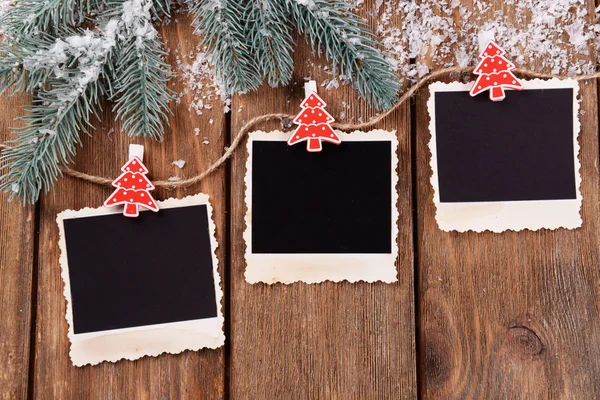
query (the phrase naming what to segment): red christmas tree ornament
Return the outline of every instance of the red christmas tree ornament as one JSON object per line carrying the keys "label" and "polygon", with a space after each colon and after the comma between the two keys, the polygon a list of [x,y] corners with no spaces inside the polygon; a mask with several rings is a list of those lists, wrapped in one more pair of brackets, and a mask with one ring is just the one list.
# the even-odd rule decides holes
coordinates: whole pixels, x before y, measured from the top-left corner
{"label": "red christmas tree ornament", "polygon": [[309,81],[305,86],[305,91],[306,97],[301,104],[302,111],[294,118],[293,122],[299,126],[293,134],[288,140],[288,145],[293,145],[299,142],[307,141],[307,150],[310,152],[320,152],[322,149],[322,141],[338,144],[342,143],[339,137],[335,132],[330,125],[335,120],[325,109],[327,104],[316,94],[316,85],[315,81]]}
{"label": "red christmas tree ornament", "polygon": [[502,101],[505,97],[504,89],[523,90],[523,86],[511,71],[515,69],[515,65],[504,57],[505,52],[494,41],[490,41],[486,46],[479,56],[482,59],[474,70],[474,74],[479,76],[470,92],[470,96],[475,96],[484,91],[489,89],[489,96],[491,101]]}
{"label": "red christmas tree ornament", "polygon": [[125,204],[123,215],[127,217],[137,217],[139,214],[139,207],[144,207],[155,212],[159,210],[158,206],[152,196],[149,192],[156,188],[145,175],[149,172],[138,156],[133,156],[121,169],[123,173],[111,184],[117,188],[105,202],[104,205],[108,207]]}

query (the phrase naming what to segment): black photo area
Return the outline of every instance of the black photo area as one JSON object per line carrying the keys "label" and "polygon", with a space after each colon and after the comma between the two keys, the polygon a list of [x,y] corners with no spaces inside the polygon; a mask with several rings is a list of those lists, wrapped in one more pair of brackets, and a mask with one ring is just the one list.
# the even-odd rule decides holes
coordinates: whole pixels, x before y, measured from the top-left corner
{"label": "black photo area", "polygon": [[312,253],[316,254],[333,253],[355,254],[360,253],[387,254],[391,252],[392,201],[391,184],[393,166],[391,159],[392,145],[390,141],[379,141],[343,142],[340,146],[324,142],[322,153],[309,153],[304,145],[289,146],[283,141],[253,141],[252,181],[252,253]]}
{"label": "black photo area", "polygon": [[544,89],[540,90],[508,91],[505,100],[498,102],[490,101],[487,95],[471,97],[467,92],[435,92],[435,123],[440,202],[479,202],[576,199],[576,193],[573,139],[573,89]]}
{"label": "black photo area", "polygon": [[64,223],[72,301],[74,330],[75,334],[216,317],[217,313],[207,208],[204,204],[178,208],[164,209],[157,212],[141,212],[138,218],[127,218],[121,214],[65,219]]}

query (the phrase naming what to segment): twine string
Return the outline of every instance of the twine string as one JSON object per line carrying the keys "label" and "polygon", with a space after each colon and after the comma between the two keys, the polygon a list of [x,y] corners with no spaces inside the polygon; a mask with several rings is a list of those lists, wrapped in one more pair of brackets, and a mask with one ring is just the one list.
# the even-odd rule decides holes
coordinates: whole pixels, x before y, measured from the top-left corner
{"label": "twine string", "polygon": [[[152,182],[155,187],[171,190],[188,187],[199,182],[223,165],[232,155],[252,129],[257,125],[275,119],[292,119],[296,116],[283,113],[271,113],[254,117],[243,125],[234,138],[230,145],[221,157],[199,174],[189,178],[176,181],[169,181],[161,180]],[[451,67],[437,70],[421,78],[403,94],[395,104],[387,111],[365,122],[355,124],[349,123],[331,123],[333,128],[343,131],[350,131],[359,130],[371,127],[382,121],[395,111],[407,101],[420,89],[429,82],[450,74],[458,74],[473,73],[474,67]],[[562,79],[569,78],[582,81],[600,78],[600,72],[569,77],[564,75],[546,74],[524,69],[516,69],[512,71],[521,76],[542,79],[550,79],[555,78]],[[66,175],[104,186],[112,186],[113,179],[92,175],[61,166],[60,170]],[[0,144],[0,153],[11,147],[4,144]]]}

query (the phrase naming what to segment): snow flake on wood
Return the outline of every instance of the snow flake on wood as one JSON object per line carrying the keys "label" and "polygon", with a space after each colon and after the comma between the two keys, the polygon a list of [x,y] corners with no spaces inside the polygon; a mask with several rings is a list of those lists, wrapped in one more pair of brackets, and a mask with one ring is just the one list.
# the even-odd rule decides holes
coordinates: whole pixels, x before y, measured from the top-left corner
{"label": "snow flake on wood", "polygon": [[172,162],[172,165],[174,165],[180,169],[182,169],[186,163],[187,162],[181,159],[180,160],[176,160]]}
{"label": "snow flake on wood", "polygon": [[152,196],[149,192],[155,189],[154,185],[150,181],[146,176],[149,171],[138,157],[134,155],[121,169],[123,173],[111,184],[117,188],[105,202],[104,205],[108,207],[120,205],[125,205],[123,215],[127,217],[137,217],[139,214],[139,207],[143,207],[155,212],[158,212],[158,206]]}

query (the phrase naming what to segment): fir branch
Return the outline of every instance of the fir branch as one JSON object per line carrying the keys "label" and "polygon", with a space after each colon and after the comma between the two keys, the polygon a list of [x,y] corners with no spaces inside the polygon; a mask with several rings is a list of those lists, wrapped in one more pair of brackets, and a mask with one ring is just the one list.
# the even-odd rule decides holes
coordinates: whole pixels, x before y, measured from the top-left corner
{"label": "fir branch", "polygon": [[167,120],[167,113],[170,112],[168,103],[173,99],[173,92],[166,86],[171,77],[170,66],[162,59],[167,56],[153,27],[150,35],[140,36],[132,36],[120,42],[118,50],[114,53],[112,62],[115,67],[112,73],[112,79],[114,83],[115,103],[114,107],[118,117],[123,121],[123,128],[131,137],[140,136],[151,137],[158,140],[162,140],[164,131],[163,122]]}
{"label": "fir branch", "polygon": [[154,18],[162,19],[164,17],[170,18],[171,14],[172,0],[152,0],[152,6],[151,10]]}
{"label": "fir branch", "polygon": [[244,0],[189,0],[191,12],[195,15],[193,24],[196,28],[195,33],[203,36],[202,45],[206,47],[209,60],[215,71],[216,78],[223,87],[223,93],[231,95],[237,92],[244,92],[257,89],[262,80],[258,70],[257,64],[247,39],[246,25],[243,18],[250,13],[251,3]]}
{"label": "fir branch", "polygon": [[1,178],[3,182],[0,186],[0,190],[12,193],[10,199],[16,196],[20,197],[24,203],[33,203],[37,201],[41,190],[48,191],[61,174],[60,167],[69,164],[76,152],[76,144],[81,145],[80,132],[88,134],[91,127],[90,116],[95,114],[101,92],[101,85],[95,80],[86,84],[82,92],[73,93],[74,85],[70,82],[56,82],[50,91],[41,90],[34,100],[33,105],[25,107],[30,113],[20,118],[26,123],[25,127],[13,130],[20,138],[12,142],[18,144],[2,153],[0,171],[7,171]]}
{"label": "fir branch", "polygon": [[173,92],[166,86],[172,76],[169,65],[163,60],[167,55],[159,38],[158,33],[151,23],[151,9],[158,3],[147,0],[130,0],[123,3],[109,3],[107,9],[112,10],[104,14],[105,17],[120,17],[122,21],[120,33],[117,37],[117,47],[109,62],[112,84],[110,91],[117,117],[123,121],[123,128],[131,137],[142,136],[162,140],[164,131],[163,122],[167,120],[168,104],[173,98]]}
{"label": "fir branch", "polygon": [[31,70],[24,68],[24,61],[36,54],[30,49],[41,49],[46,50],[52,46],[53,42],[43,35],[36,36],[38,37],[25,38],[18,44],[8,41],[4,42],[0,42],[0,93],[7,93],[11,95],[15,93],[23,93],[27,92],[31,93],[36,89],[44,86],[46,82],[52,75],[53,71],[46,69],[35,69]]}
{"label": "fir branch", "polygon": [[69,28],[81,25],[85,20],[87,15],[103,1],[101,0],[16,0],[14,4],[11,8],[0,20],[0,24],[5,34],[18,39],[24,36],[30,36],[45,33],[57,37],[66,34]]}
{"label": "fir branch", "polygon": [[53,70],[53,78],[47,82],[48,88],[40,88],[35,95],[31,106],[25,107],[29,113],[19,119],[25,122],[25,126],[13,130],[18,136],[17,140],[12,141],[16,146],[3,152],[0,162],[3,175],[0,179],[0,190],[11,192],[11,199],[18,195],[24,203],[33,203],[37,201],[41,190],[49,190],[60,175],[60,166],[66,166],[72,159],[76,152],[76,145],[81,144],[79,135],[81,131],[87,135],[92,127],[90,120],[92,115],[96,115],[100,97],[103,93],[103,87],[99,81],[100,76],[105,74],[106,61],[115,45],[115,39],[120,22],[115,19],[105,23],[95,32],[87,31],[82,35],[69,36],[63,39],[57,39],[54,45],[49,48],[39,51],[23,60],[24,68],[33,71],[44,69]]}
{"label": "fir branch", "polygon": [[307,34],[314,52],[316,47],[319,55],[324,54],[327,60],[333,64],[334,77],[339,71],[345,77],[353,82],[355,88],[361,96],[378,109],[388,109],[397,101],[400,84],[399,80],[392,65],[376,47],[376,43],[371,32],[366,28],[364,20],[353,14],[350,7],[344,0],[280,0],[285,2],[299,31]]}
{"label": "fir branch", "polygon": [[291,79],[293,70],[292,47],[292,38],[290,32],[290,23],[289,16],[282,2],[275,0],[253,0],[246,26],[253,47],[252,52],[255,56],[259,70],[267,79],[270,86],[287,85]]}

